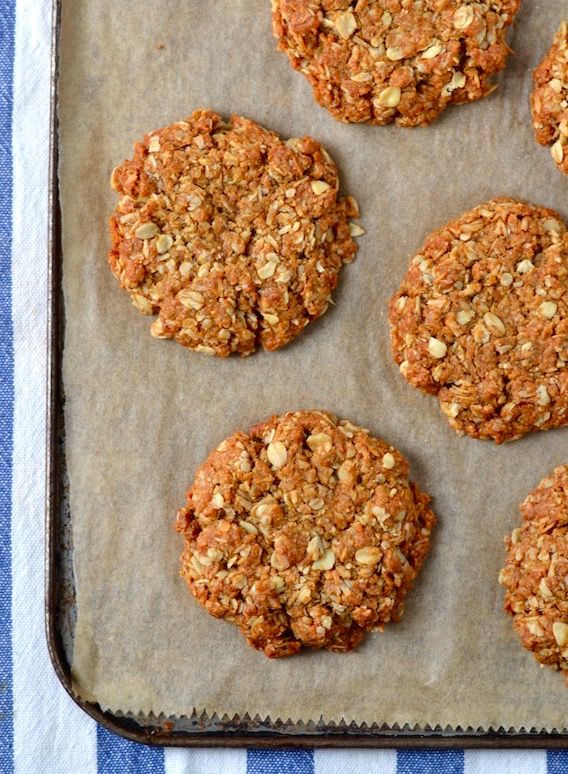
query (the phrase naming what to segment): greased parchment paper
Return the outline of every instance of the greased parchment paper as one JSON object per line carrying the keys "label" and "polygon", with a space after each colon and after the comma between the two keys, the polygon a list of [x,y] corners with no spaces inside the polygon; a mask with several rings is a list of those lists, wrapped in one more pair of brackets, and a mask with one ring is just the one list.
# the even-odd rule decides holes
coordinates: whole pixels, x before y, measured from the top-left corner
{"label": "greased parchment paper", "polygon": [[[559,0],[525,0],[510,40],[515,53],[492,98],[449,111],[428,129],[340,125],[312,100],[310,85],[292,69],[271,36],[269,0],[121,0],[75,0],[63,4],[60,117],[64,284],[66,319],[64,366],[66,446],[70,483],[78,613],[73,668],[76,691],[112,710],[183,715],[193,710],[276,718],[461,727],[567,728],[568,692],[561,676],[539,666],[521,647],[504,612],[497,574],[504,560],[503,537],[518,521],[518,504],[548,471],[567,459],[568,429],[536,435],[503,447],[457,436],[447,425],[435,401],[407,386],[390,357],[386,309],[388,300],[426,234],[467,209],[496,195],[512,195],[553,207],[568,217],[568,180],[557,172],[547,150],[535,146],[527,107],[532,70],[548,46],[566,8]],[[410,459],[412,477],[432,496],[439,519],[430,556],[409,599],[403,622],[371,636],[354,654],[310,653],[274,662],[251,649],[234,626],[210,618],[191,597],[177,571],[182,542],[173,529],[174,519],[201,460],[226,436],[275,413],[316,406],[366,426],[396,445]],[[310,134],[325,144],[339,166],[344,191],[358,198],[365,230],[356,261],[343,271],[334,307],[290,346],[278,352],[224,360],[203,356],[149,336],[150,319],[137,313],[106,265],[107,219],[115,201],[108,182],[112,167],[130,155],[133,143],[147,131],[181,119],[200,106],[247,115],[286,137]]]}

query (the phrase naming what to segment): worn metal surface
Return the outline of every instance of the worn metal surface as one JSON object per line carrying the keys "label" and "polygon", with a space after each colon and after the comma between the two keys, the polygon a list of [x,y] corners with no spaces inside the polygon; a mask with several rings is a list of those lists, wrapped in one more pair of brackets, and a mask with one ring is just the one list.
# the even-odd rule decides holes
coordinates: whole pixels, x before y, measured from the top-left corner
{"label": "worn metal surface", "polygon": [[62,263],[58,176],[58,136],[57,89],[59,70],[60,19],[62,0],[54,0],[52,52],[50,208],[49,253],[49,351],[47,380],[48,400],[47,429],[48,457],[46,513],[46,635],[53,666],[62,684],[78,706],[107,728],[133,741],[170,746],[266,747],[270,748],[290,746],[306,748],[325,747],[442,748],[568,748],[568,735],[532,733],[510,734],[504,729],[499,733],[485,733],[472,730],[426,729],[420,732],[413,729],[317,723],[297,724],[280,722],[268,723],[257,717],[229,718],[198,716],[175,718],[120,715],[102,711],[98,705],[83,700],[72,691],[70,664],[76,615],[73,570],[72,515],[69,508],[65,455],[65,432],[63,420],[64,397],[61,374],[64,320],[61,274]]}

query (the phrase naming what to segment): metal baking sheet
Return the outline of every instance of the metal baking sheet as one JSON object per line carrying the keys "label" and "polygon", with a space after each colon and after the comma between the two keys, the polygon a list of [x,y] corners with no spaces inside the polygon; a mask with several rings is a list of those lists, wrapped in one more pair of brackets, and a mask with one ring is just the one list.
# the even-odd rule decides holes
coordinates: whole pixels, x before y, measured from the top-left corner
{"label": "metal baking sheet", "polygon": [[57,160],[58,156],[57,107],[57,88],[59,69],[60,19],[62,0],[56,0],[54,7],[51,161],[49,272],[50,282],[50,344],[48,382],[48,450],[46,578],[46,616],[48,644],[55,669],[63,685],[80,707],[106,727],[130,739],[152,744],[188,746],[323,747],[432,747],[441,748],[464,747],[568,747],[568,735],[539,733],[511,734],[505,729],[489,734],[469,729],[422,729],[399,727],[312,723],[300,724],[286,722],[268,723],[257,717],[227,718],[192,716],[173,720],[164,717],[120,715],[102,711],[98,705],[87,702],[74,695],[71,685],[70,664],[76,610],[72,564],[72,514],[69,508],[65,461],[65,430],[63,421],[62,350],[64,319],[61,276],[61,228],[58,198]]}

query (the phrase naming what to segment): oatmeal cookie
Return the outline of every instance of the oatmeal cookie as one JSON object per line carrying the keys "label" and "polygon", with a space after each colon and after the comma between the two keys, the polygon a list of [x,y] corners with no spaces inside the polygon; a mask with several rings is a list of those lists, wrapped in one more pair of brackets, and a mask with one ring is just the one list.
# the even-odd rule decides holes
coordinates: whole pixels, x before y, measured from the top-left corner
{"label": "oatmeal cookie", "polygon": [[359,216],[355,199],[338,197],[338,174],[332,159],[322,146],[310,137],[285,141],[247,118],[233,116],[227,124],[211,110],[196,110],[188,119],[146,135],[143,141],[135,145],[134,157],[113,170],[111,184],[121,197],[110,221],[112,245],[109,255],[110,268],[141,313],[160,316],[151,324],[151,334],[158,338],[171,338],[193,350],[224,357],[232,353],[249,356],[259,345],[274,351],[296,337],[308,323],[326,312],[342,265],[352,261],[357,250],[353,238],[364,230],[348,218]]}
{"label": "oatmeal cookie", "polygon": [[568,30],[566,22],[563,22],[554,39],[552,46],[533,74],[534,88],[531,95],[532,118],[537,141],[544,146],[551,145],[551,155],[560,170],[568,175]]}
{"label": "oatmeal cookie", "polygon": [[492,77],[504,68],[510,50],[504,37],[519,8],[520,0],[497,0],[474,2],[457,0],[272,0],[274,33],[281,51],[286,52],[293,66],[308,78],[313,88],[315,99],[340,121],[385,124],[395,121],[400,126],[429,125],[448,105],[472,102],[493,92]]}
{"label": "oatmeal cookie", "polygon": [[549,429],[568,423],[568,236],[565,225],[555,211],[509,199],[496,199],[463,215],[429,236],[419,254],[415,256],[401,285],[391,301],[389,315],[393,356],[408,383],[437,396],[452,428],[471,436],[500,442],[516,439],[531,431]]}
{"label": "oatmeal cookie", "polygon": [[554,470],[550,476],[544,479],[526,499],[520,508],[524,523],[506,540],[507,550],[506,564],[499,576],[499,582],[506,588],[505,610],[513,616],[514,625],[521,639],[523,647],[532,652],[539,662],[563,671],[568,683],[568,465],[562,465]]}
{"label": "oatmeal cookie", "polygon": [[195,598],[211,615],[236,623],[250,644],[271,658],[295,654],[303,647],[344,651],[352,650],[369,630],[382,629],[387,622],[401,620],[405,597],[425,559],[435,518],[429,506],[429,497],[408,481],[408,464],[402,455],[390,445],[370,435],[368,431],[324,412],[306,411],[276,416],[245,433],[239,432],[222,442],[199,469],[187,496],[187,504],[177,513],[177,528],[186,540],[181,572]]}

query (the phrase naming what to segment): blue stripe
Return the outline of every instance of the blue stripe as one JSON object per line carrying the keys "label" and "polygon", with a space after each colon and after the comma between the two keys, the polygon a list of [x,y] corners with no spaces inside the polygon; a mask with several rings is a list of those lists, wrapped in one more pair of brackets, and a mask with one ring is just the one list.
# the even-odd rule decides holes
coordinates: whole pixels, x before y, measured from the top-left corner
{"label": "blue stripe", "polygon": [[460,750],[399,750],[397,753],[397,774],[464,774],[464,752]]}
{"label": "blue stripe", "polygon": [[568,751],[548,751],[547,756],[547,774],[568,774]]}
{"label": "blue stripe", "polygon": [[97,758],[98,774],[164,774],[164,750],[160,747],[152,747],[132,742],[116,735],[101,726],[97,726]]}
{"label": "blue stripe", "polygon": [[12,134],[14,35],[15,25],[15,0],[0,0],[0,770],[5,774],[13,772],[13,713],[11,601],[12,591],[11,548],[11,515],[13,406],[14,402],[13,387],[13,334],[11,308],[12,188]]}
{"label": "blue stripe", "polygon": [[261,750],[253,749],[247,751],[247,774],[314,774],[314,760],[313,751],[309,750]]}

